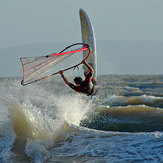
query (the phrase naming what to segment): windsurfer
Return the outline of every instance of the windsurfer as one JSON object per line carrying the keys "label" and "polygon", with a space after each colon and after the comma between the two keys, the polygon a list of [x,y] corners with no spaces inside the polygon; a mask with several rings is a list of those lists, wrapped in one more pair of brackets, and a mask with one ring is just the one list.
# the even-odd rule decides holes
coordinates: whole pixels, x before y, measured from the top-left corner
{"label": "windsurfer", "polygon": [[68,79],[64,76],[63,71],[64,70],[60,70],[59,72],[65,83],[71,88],[77,92],[82,93],[88,96],[92,96],[96,94],[98,89],[97,81],[93,78],[94,69],[89,65],[85,59],[84,59],[81,63],[85,65],[88,69],[87,74],[85,76],[85,80],[84,80],[80,77],[75,77],[74,79],[75,85],[69,82]]}

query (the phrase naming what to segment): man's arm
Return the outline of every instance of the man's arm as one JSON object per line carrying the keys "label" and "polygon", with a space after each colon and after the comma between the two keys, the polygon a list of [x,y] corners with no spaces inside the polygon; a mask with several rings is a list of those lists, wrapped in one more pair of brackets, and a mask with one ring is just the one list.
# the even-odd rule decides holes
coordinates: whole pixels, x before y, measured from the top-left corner
{"label": "man's arm", "polygon": [[63,79],[65,83],[69,86],[71,85],[69,84],[71,84],[63,74],[63,71],[61,69],[59,72]]}
{"label": "man's arm", "polygon": [[87,60],[84,60],[80,63],[82,63],[89,69],[92,74],[94,73],[94,69],[85,61]]}

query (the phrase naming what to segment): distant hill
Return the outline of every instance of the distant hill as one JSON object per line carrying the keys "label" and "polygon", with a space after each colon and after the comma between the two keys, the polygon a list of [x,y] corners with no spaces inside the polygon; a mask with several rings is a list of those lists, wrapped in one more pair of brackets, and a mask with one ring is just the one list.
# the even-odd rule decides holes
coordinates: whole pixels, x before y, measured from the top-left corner
{"label": "distant hill", "polygon": [[161,41],[117,41],[113,40],[107,41],[97,41],[98,65],[98,69],[99,73],[110,74],[163,74],[163,42]]}
{"label": "distant hill", "polygon": [[[97,39],[97,45],[98,67],[98,74],[163,74],[163,42],[159,41],[125,41],[105,40],[101,41]],[[0,76],[22,76],[22,71],[21,64],[19,58],[25,56],[38,56],[50,54],[54,52],[58,52],[59,51],[71,43],[49,44],[44,43],[40,44],[33,44],[17,46],[4,49],[0,49]]]}
{"label": "distant hill", "polygon": [[21,57],[25,57],[42,56],[47,55],[52,53],[57,52],[64,48],[64,47],[68,45],[69,44],[66,43],[62,44],[35,44],[21,45],[19,46],[2,49],[0,49],[0,76],[21,76],[22,74],[22,70],[21,63],[19,59]]}

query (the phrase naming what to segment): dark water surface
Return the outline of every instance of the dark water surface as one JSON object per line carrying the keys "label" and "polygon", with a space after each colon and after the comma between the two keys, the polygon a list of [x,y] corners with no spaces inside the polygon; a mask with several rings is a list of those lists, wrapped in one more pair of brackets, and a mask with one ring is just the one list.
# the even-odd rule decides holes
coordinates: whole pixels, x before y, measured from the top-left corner
{"label": "dark water surface", "polygon": [[105,75],[98,77],[99,85],[100,89],[97,95],[91,99],[87,97],[77,94],[67,87],[60,78],[55,78],[24,87],[20,86],[20,78],[0,78],[1,99],[0,102],[0,153],[0,162],[77,162],[106,162],[110,163],[129,162],[154,162],[158,163],[163,162],[163,75],[148,75],[144,76],[128,75]]}

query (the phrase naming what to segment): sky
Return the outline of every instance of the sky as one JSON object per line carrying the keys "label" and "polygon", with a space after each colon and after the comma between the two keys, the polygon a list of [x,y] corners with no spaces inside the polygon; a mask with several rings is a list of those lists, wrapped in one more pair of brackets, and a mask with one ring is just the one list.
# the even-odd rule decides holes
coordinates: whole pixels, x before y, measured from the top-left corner
{"label": "sky", "polygon": [[97,45],[98,67],[98,74],[163,74],[163,30],[163,23],[162,19],[163,11],[163,0],[0,0],[0,77],[7,76],[22,76],[22,69],[19,58],[25,56],[34,56],[37,52],[37,55],[43,55],[55,49],[58,51],[63,48],[65,45],[77,42],[81,42],[81,34],[79,14],[79,9],[83,8],[87,13],[92,22],[96,37]]}

